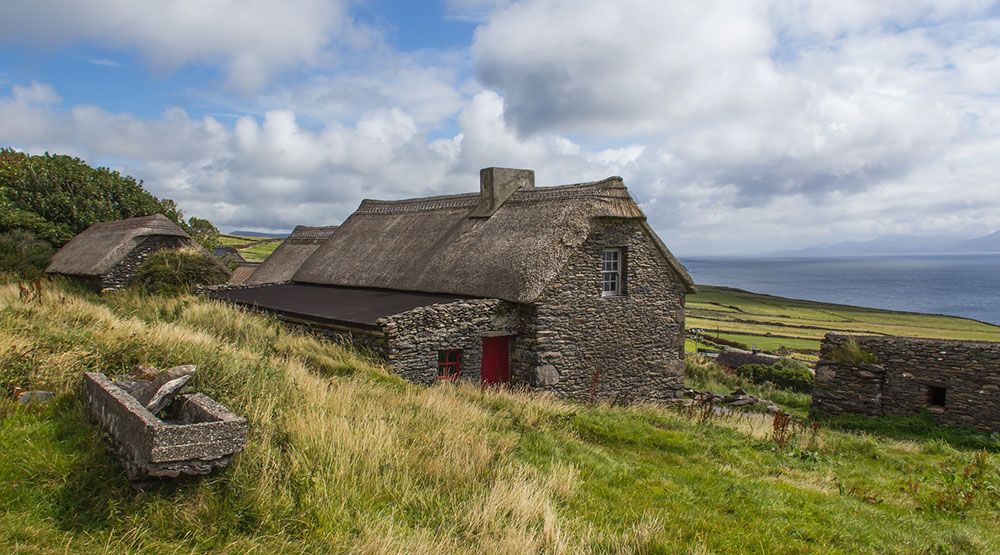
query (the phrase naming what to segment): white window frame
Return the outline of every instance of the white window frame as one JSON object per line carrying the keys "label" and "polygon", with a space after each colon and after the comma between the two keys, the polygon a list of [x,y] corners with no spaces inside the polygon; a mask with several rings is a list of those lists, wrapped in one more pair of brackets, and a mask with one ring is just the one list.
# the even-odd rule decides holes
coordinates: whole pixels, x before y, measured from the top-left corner
{"label": "white window frame", "polygon": [[[607,248],[602,251],[602,297],[613,297],[623,295],[622,287],[623,283],[622,278],[623,260],[624,262],[623,249],[619,248]],[[607,287],[611,284],[611,288]]]}

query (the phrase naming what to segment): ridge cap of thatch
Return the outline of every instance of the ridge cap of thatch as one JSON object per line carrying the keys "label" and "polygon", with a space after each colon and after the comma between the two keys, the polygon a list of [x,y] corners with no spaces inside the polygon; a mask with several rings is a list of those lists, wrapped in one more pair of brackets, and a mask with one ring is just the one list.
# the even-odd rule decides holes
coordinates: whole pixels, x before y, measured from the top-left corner
{"label": "ridge cap of thatch", "polygon": [[145,216],[140,216],[105,222],[96,222],[77,235],[77,237],[91,231],[126,230],[138,230],[153,223],[164,224],[168,226],[166,229],[151,229],[144,235],[172,235],[189,238],[190,237],[181,227],[161,213],[157,213]]}
{"label": "ridge cap of thatch", "polygon": [[[622,196],[631,199],[622,177],[612,176],[596,181],[520,189],[511,195],[507,202],[515,204],[534,202],[581,200],[598,196],[601,191],[618,190],[626,193]],[[354,214],[393,214],[402,212],[464,208],[475,208],[480,202],[480,193],[463,193],[390,200],[376,199],[363,199]]]}

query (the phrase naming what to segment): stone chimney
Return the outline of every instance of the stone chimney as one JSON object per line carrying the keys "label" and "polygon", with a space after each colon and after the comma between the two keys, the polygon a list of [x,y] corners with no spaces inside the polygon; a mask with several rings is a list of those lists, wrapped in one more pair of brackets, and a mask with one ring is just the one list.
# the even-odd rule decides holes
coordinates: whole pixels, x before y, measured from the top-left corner
{"label": "stone chimney", "polygon": [[534,188],[534,170],[490,167],[480,170],[480,201],[469,217],[487,218],[497,211],[511,195],[522,188]]}

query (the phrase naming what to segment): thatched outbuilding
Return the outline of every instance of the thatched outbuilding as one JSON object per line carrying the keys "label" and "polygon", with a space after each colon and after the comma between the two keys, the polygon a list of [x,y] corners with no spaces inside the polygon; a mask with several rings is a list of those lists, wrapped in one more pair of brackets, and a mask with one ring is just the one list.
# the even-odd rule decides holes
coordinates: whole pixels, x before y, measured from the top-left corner
{"label": "thatched outbuilding", "polygon": [[277,247],[253,273],[246,283],[268,283],[281,282],[290,280],[304,262],[337,230],[337,226],[319,227],[312,227],[300,225]]}
{"label": "thatched outbuilding", "polygon": [[227,265],[232,264],[236,265],[245,263],[247,262],[237,248],[233,246],[219,246],[212,249],[212,254],[221,260]]}
{"label": "thatched outbuilding", "polygon": [[70,276],[88,281],[98,290],[114,290],[125,286],[145,259],[151,254],[164,249],[201,248],[192,238],[177,225],[161,214],[94,224],[79,234],[57,251],[46,271],[50,273]]}
{"label": "thatched outbuilding", "polygon": [[227,283],[230,284],[243,284],[248,282],[260,265],[259,263],[244,262],[240,264],[235,268],[232,271],[230,278]]}
{"label": "thatched outbuilding", "polygon": [[278,314],[288,322],[332,336],[348,338],[383,354],[397,372],[417,383],[464,378],[488,385],[500,383],[543,389],[571,399],[619,402],[667,400],[680,392],[683,373],[684,294],[695,289],[690,276],[646,222],[646,218],[619,176],[589,183],[535,188],[532,170],[488,168],[481,171],[479,193],[393,201],[367,200],[301,264],[289,281],[213,293],[216,297]]}

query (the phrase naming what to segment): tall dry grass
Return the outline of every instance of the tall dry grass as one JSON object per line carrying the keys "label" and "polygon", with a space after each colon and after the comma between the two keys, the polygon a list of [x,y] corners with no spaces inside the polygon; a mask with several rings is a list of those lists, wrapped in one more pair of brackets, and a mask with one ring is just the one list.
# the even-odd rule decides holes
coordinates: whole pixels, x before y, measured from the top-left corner
{"label": "tall dry grass", "polygon": [[[15,285],[0,288],[0,382],[53,390],[70,397],[84,372],[123,373],[137,363],[163,367],[184,363],[199,365],[194,387],[218,399],[249,420],[249,445],[225,474],[194,485],[190,494],[140,507],[141,532],[112,529],[112,540],[137,547],[150,537],[171,537],[180,529],[202,533],[211,545],[224,545],[247,536],[297,541],[334,550],[376,553],[451,552],[519,553],[532,552],[565,553],[578,548],[558,511],[558,501],[572,494],[576,478],[572,467],[558,466],[544,472],[517,462],[512,455],[517,439],[489,408],[513,403],[510,392],[484,392],[468,386],[425,388],[406,385],[375,364],[340,347],[286,329],[271,319],[187,296],[166,298],[124,292],[101,303],[51,285],[36,302],[23,302]],[[529,422],[568,409],[558,402],[541,401],[514,411]]]}

